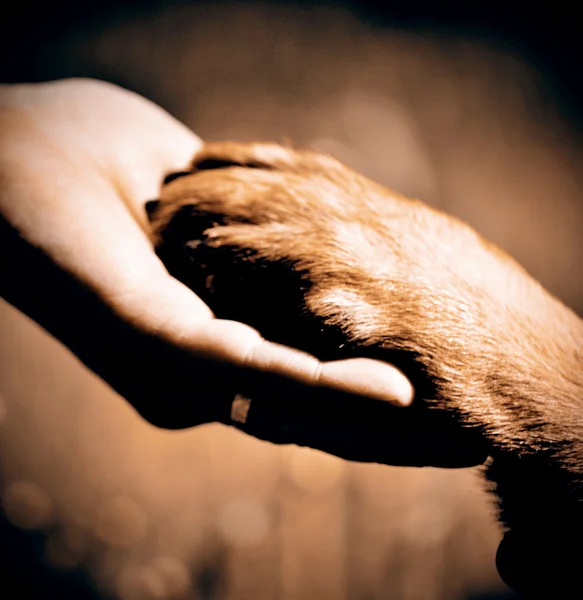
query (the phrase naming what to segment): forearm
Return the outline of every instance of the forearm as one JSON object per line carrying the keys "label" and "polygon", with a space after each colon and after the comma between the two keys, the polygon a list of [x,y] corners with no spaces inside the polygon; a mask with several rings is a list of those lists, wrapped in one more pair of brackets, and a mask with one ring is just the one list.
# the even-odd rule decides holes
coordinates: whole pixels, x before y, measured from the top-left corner
{"label": "forearm", "polygon": [[500,573],[507,582],[530,598],[550,598],[562,594],[581,593],[579,568],[583,561],[583,401],[583,324],[579,318],[553,299],[546,313],[528,318],[524,325],[523,343],[514,356],[509,356],[503,371],[513,374],[497,392],[505,396],[503,404],[511,417],[510,436],[501,436],[495,431],[490,432],[494,441],[493,460],[488,469],[488,477],[496,484],[496,492],[500,500],[501,518],[509,530],[497,556]]}
{"label": "forearm", "polygon": [[513,338],[515,343],[504,348],[487,383],[491,394],[496,396],[496,406],[502,426],[494,427],[488,433],[493,442],[495,457],[503,461],[522,461],[556,473],[556,477],[569,482],[567,493],[583,495],[583,320],[545,292],[539,302],[529,307],[529,314],[517,316],[517,324],[507,325],[510,330],[514,327],[517,332],[515,336],[499,337],[501,346]]}

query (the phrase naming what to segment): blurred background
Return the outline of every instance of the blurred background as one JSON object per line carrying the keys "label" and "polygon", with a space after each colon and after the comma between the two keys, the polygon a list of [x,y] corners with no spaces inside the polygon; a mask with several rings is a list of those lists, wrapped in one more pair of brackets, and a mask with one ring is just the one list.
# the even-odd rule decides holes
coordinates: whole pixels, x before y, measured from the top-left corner
{"label": "blurred background", "polygon": [[[57,0],[38,6],[23,1],[10,7],[0,23],[0,78],[3,82],[38,81],[69,76],[98,77],[125,86],[160,104],[205,139],[284,140],[331,153],[375,180],[461,217],[513,255],[550,290],[578,312],[583,313],[583,278],[577,268],[583,258],[583,216],[581,158],[582,91],[579,63],[582,47],[575,18],[561,2],[525,8],[496,2],[219,2],[92,0],[74,4]],[[0,599],[165,600],[507,600],[515,597],[498,579],[493,560],[500,536],[493,506],[475,470],[408,469],[353,464],[307,449],[273,446],[215,424],[177,433],[151,428],[63,347],[6,303],[0,303]]]}

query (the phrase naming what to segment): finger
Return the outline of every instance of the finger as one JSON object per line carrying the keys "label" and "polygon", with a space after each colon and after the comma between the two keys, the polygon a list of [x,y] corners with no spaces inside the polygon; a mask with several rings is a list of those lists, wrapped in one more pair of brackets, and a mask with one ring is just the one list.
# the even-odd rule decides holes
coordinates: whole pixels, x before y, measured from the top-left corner
{"label": "finger", "polygon": [[408,413],[384,404],[385,409],[378,402],[376,409],[364,399],[359,400],[359,413],[355,415],[337,400],[322,414],[327,399],[323,396],[315,407],[312,401],[288,403],[280,398],[277,407],[272,406],[264,396],[250,401],[240,397],[233,403],[233,425],[249,434],[281,444],[293,443],[318,449],[352,461],[381,463],[402,466],[430,466],[444,468],[462,468],[482,464],[488,456],[486,447],[469,432],[461,428],[444,427],[439,423],[433,424],[418,413],[409,419]]}
{"label": "finger", "polygon": [[322,362],[312,355],[265,340],[255,329],[238,322],[210,318],[210,311],[201,307],[201,302],[190,290],[168,275],[153,276],[134,291],[116,299],[118,304],[123,301],[122,311],[127,319],[135,319],[138,326],[181,346],[193,355],[208,358],[257,373],[258,378],[263,374],[276,375],[309,386],[327,388],[388,402],[398,406],[408,406],[413,401],[414,391],[412,385],[402,372],[390,364],[364,358],[357,358],[328,362]]}

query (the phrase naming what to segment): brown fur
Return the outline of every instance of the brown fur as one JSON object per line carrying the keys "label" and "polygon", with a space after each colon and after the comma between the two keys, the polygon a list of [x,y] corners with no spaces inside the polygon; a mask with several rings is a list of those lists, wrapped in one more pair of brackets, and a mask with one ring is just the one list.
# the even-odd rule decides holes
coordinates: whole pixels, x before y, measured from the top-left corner
{"label": "brown fur", "polygon": [[580,533],[583,495],[583,381],[582,369],[583,327],[579,318],[544,290],[519,265],[467,225],[420,202],[408,200],[364,178],[329,156],[267,144],[216,143],[205,146],[193,159],[191,170],[168,178],[158,203],[150,205],[150,215],[158,251],[172,273],[205,298],[218,316],[242,320],[258,328],[267,338],[302,348],[326,359],[363,355],[388,360],[400,366],[416,385],[416,402],[451,415],[461,426],[478,430],[494,460],[490,472],[502,499],[503,518],[511,527],[531,537],[534,519],[538,538],[546,543],[568,524]]}

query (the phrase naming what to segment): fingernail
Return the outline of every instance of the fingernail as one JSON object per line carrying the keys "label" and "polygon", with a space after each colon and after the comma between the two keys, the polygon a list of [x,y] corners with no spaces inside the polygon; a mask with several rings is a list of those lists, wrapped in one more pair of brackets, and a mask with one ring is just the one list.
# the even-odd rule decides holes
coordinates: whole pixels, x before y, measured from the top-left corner
{"label": "fingernail", "polygon": [[342,388],[352,393],[388,402],[396,406],[405,407],[411,405],[414,397],[414,389],[408,378],[398,369],[392,365],[366,358],[354,358],[324,363],[321,382],[326,385]]}

